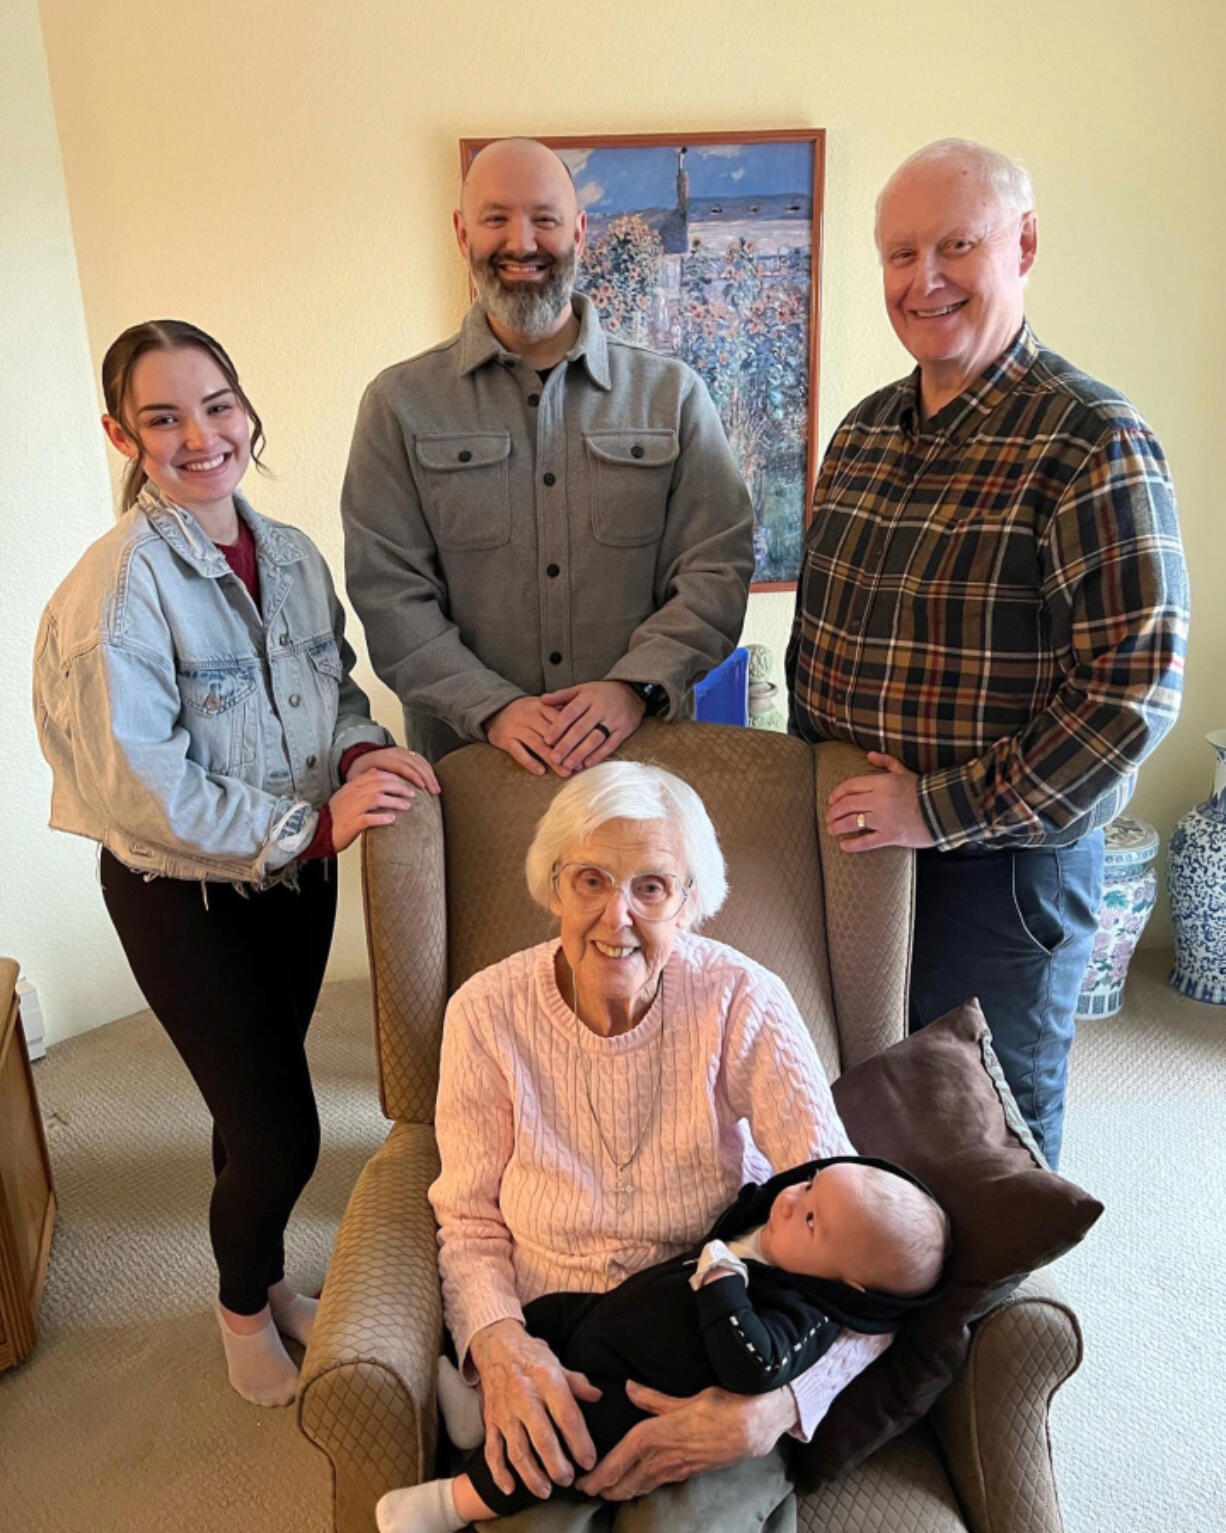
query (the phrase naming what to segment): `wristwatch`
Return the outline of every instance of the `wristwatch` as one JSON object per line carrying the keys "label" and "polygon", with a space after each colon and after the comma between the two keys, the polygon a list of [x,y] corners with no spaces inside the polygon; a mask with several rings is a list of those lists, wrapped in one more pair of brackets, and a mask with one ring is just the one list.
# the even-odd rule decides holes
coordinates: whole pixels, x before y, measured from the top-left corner
{"label": "wristwatch", "polygon": [[666,712],[668,704],[668,696],[663,686],[654,682],[629,681],[625,682],[636,694],[644,704],[647,716]]}

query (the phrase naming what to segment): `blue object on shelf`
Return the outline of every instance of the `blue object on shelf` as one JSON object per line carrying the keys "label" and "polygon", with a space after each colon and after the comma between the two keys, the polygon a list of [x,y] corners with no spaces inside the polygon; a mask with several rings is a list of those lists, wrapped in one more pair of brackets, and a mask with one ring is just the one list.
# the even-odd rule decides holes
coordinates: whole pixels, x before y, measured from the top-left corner
{"label": "blue object on shelf", "polygon": [[748,649],[738,646],[725,660],[694,686],[696,718],[701,721],[746,726],[748,713]]}

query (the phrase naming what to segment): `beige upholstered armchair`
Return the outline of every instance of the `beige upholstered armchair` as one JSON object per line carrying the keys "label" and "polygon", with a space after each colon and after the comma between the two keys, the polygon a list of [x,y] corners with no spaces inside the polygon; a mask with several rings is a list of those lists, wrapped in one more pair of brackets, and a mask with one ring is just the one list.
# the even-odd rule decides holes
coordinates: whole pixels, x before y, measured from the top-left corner
{"label": "beige upholstered armchair", "polygon": [[[528,900],[523,875],[523,853],[558,781],[533,778],[491,747],[463,749],[441,763],[442,801],[419,795],[413,812],[365,839],[364,872],[382,1107],[394,1127],[359,1179],[342,1222],[302,1379],[299,1425],[332,1462],[337,1533],[371,1533],[375,1500],[387,1489],[431,1476],[436,1441],[435,1361],[443,1334],[434,1223],[425,1192],[439,1169],[432,1125],[443,1014],[449,994],[472,973],[549,935],[549,918]],[[705,932],[742,950],[783,977],[814,1032],[817,1049],[831,1077],[903,1036],[913,890],[913,858],[903,850],[848,857],[826,837],[818,810],[837,781],[865,769],[864,757],[847,746],[811,748],[787,737],[744,729],[647,721],[621,753],[674,770],[701,793],[719,833],[729,866],[730,898]],[[978,1323],[968,1365],[927,1421],[881,1449],[857,1469],[801,1498],[799,1528],[854,1533],[1057,1533],[1061,1526],[1046,1430],[1051,1394],[1081,1362],[1076,1316],[1032,1281]]]}

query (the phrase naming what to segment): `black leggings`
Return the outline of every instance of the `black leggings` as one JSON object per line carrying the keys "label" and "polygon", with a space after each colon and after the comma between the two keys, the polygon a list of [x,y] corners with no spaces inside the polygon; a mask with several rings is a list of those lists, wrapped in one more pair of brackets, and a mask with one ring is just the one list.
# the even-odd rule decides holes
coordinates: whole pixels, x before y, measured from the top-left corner
{"label": "black leggings", "polygon": [[337,898],[335,862],[326,859],[301,864],[298,890],[285,885],[243,894],[228,884],[208,883],[206,899],[200,882],[169,878],[145,879],[102,850],[101,877],[104,901],[140,989],[191,1073],[212,1116],[215,1184],[210,1207],[210,1234],[220,1276],[219,1301],[235,1314],[254,1315],[267,1303],[267,1289],[284,1277],[283,1234],[294,1204],[313,1171],[319,1150],[319,1124],[304,1046],[331,943]]}

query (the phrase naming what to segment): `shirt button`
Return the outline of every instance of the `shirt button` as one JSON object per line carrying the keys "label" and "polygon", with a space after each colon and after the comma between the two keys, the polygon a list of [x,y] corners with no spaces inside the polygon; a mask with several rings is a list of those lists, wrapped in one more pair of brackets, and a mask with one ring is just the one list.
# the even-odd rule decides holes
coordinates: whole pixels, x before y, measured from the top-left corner
{"label": "shirt button", "polygon": [[539,406],[540,400],[540,394],[535,392],[527,395],[527,401],[528,405],[534,407]]}
{"label": "shirt button", "polygon": [[289,699],[289,702],[292,707],[300,707],[301,699],[299,694],[292,694]]}
{"label": "shirt button", "polygon": [[210,693],[207,698],[205,704],[206,710],[211,712],[219,710],[220,705],[220,701],[216,693]]}
{"label": "shirt button", "polygon": [[306,759],[306,764],[308,768],[314,768],[317,762],[317,756],[314,754],[310,754]]}
{"label": "shirt button", "polygon": [[465,463],[471,461],[472,455],[471,450],[463,449],[458,454],[458,461]]}
{"label": "shirt button", "polygon": [[636,459],[641,459],[644,454],[644,448],[639,444],[634,444],[631,448],[631,456]]}
{"label": "shirt button", "polygon": [[550,653],[549,658],[550,663],[555,666],[561,663],[563,657],[560,652],[555,651]]}
{"label": "shirt button", "polygon": [[550,563],[546,568],[547,575],[551,578],[556,578],[560,573],[560,566],[555,563]]}
{"label": "shirt button", "polygon": [[556,482],[556,476],[551,472],[546,472],[543,476],[543,482],[548,487],[552,487]]}

